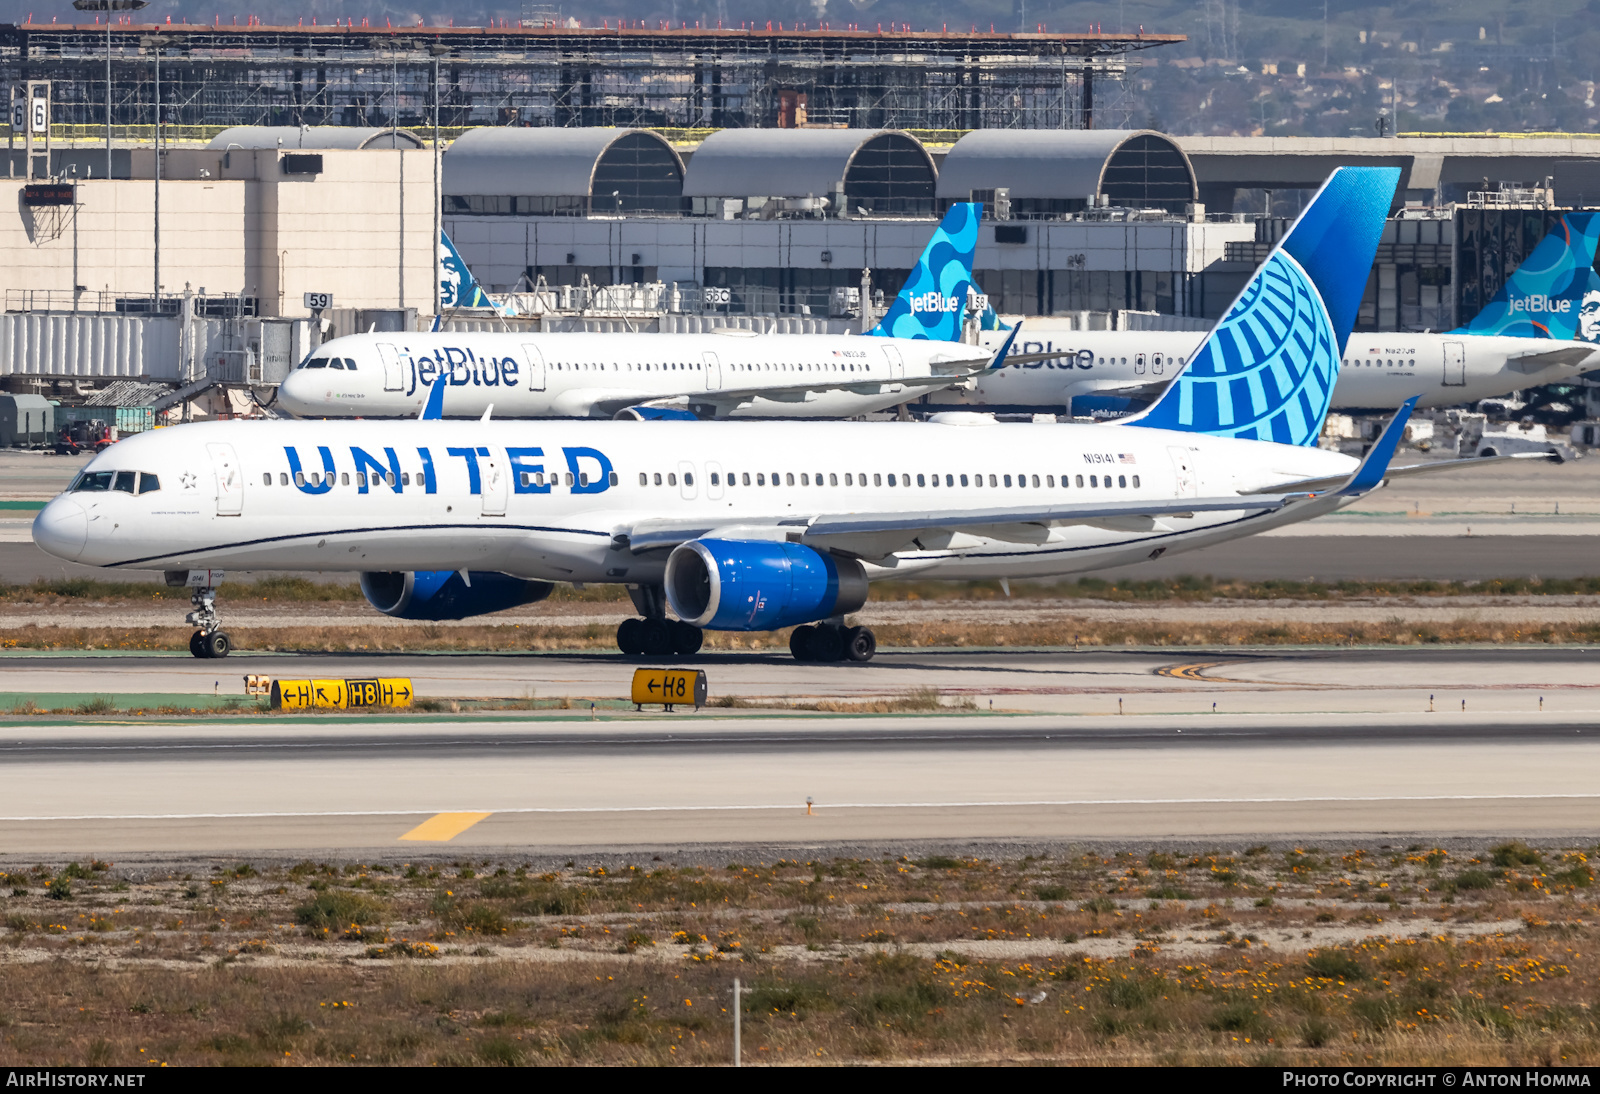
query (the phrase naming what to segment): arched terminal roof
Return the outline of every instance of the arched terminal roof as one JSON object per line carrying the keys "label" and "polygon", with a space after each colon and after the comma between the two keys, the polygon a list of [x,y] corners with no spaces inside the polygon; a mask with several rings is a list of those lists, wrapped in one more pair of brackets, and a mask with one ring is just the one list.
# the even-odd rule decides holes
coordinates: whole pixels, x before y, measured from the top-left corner
{"label": "arched terminal roof", "polygon": [[442,188],[445,195],[462,199],[535,198],[592,199],[595,213],[619,211],[676,211],[681,205],[684,171],[682,159],[662,136],[642,129],[544,127],[540,128],[478,128],[464,133],[443,153]]}
{"label": "arched terminal roof", "polygon": [[423,147],[422,139],[409,130],[377,127],[311,126],[239,126],[224,130],[208,143],[207,149],[222,151],[232,148],[255,150],[279,147],[291,149],[351,149],[390,148],[419,149]]}
{"label": "arched terminal roof", "polygon": [[729,129],[710,134],[691,158],[684,186],[686,198],[800,197],[832,194],[842,181],[852,202],[871,203],[877,209],[904,208],[907,202],[925,203],[931,209],[937,172],[928,153],[913,137],[897,130],[871,129]]}
{"label": "arched terminal roof", "polygon": [[1197,200],[1194,170],[1183,150],[1168,136],[1149,130],[1117,131],[976,130],[957,140],[943,161],[938,183],[939,199],[965,202],[973,191],[1009,187],[1012,202],[1086,202],[1091,195],[1104,195],[1115,205],[1181,212],[1185,204]]}

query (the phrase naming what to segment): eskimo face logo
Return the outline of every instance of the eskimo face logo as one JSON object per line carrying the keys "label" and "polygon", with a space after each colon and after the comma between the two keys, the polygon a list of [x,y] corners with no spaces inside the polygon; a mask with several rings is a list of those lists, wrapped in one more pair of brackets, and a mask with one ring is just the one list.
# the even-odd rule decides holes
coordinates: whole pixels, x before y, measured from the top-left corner
{"label": "eskimo face logo", "polygon": [[1547,295],[1535,293],[1522,297],[1515,297],[1510,300],[1510,312],[1517,312],[1566,314],[1572,310],[1572,300],[1553,298]]}

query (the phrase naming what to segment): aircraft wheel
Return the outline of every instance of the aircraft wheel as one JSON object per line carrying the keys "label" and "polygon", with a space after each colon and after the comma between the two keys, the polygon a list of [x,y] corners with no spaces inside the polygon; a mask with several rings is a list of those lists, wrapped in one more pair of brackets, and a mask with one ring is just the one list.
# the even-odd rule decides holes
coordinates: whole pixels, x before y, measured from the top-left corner
{"label": "aircraft wheel", "polygon": [[673,636],[666,620],[651,619],[642,621],[642,652],[647,656],[655,658],[669,656],[673,651]]}
{"label": "aircraft wheel", "polygon": [[617,628],[616,641],[620,652],[629,657],[639,657],[644,651],[644,621],[637,618],[631,618],[623,621]]}
{"label": "aircraft wheel", "polygon": [[231,650],[231,640],[227,634],[219,630],[202,636],[200,640],[200,648],[204,651],[202,656],[209,659],[216,659],[225,658]]}
{"label": "aircraft wheel", "polygon": [[192,655],[196,658],[205,658],[208,656],[204,651],[201,645],[203,633],[197,630],[191,636],[189,643],[189,648]]}
{"label": "aircraft wheel", "polygon": [[810,634],[817,628],[807,625],[794,627],[789,643],[792,656],[798,661],[805,662],[812,660],[810,652]]}
{"label": "aircraft wheel", "polygon": [[866,662],[871,660],[875,654],[876,648],[875,636],[869,628],[859,626],[846,629],[843,637],[844,654],[846,659],[855,662]]}
{"label": "aircraft wheel", "polygon": [[674,653],[681,657],[691,656],[699,652],[703,643],[703,633],[702,629],[682,621],[670,621],[669,625]]}
{"label": "aircraft wheel", "polygon": [[841,628],[825,625],[818,625],[813,628],[808,643],[808,650],[813,661],[827,663],[841,661],[845,652]]}

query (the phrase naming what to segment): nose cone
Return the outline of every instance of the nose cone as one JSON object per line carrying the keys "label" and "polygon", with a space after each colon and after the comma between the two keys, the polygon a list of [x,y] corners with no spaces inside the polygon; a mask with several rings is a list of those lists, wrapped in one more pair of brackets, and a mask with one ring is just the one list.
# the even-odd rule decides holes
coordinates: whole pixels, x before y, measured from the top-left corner
{"label": "nose cone", "polygon": [[281,407],[296,415],[309,416],[323,416],[327,410],[327,383],[318,381],[324,374],[323,370],[312,370],[298,369],[289,373],[280,384],[278,402]]}
{"label": "nose cone", "polygon": [[86,510],[76,501],[68,497],[58,497],[46,505],[33,522],[32,531],[33,540],[41,549],[54,556],[70,561],[77,561],[85,549],[88,522]]}

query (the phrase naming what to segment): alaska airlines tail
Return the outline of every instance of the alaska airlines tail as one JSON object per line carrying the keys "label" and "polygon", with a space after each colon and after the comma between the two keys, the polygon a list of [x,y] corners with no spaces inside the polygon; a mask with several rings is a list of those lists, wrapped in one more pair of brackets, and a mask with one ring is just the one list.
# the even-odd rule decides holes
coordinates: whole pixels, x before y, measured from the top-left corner
{"label": "alaska airlines tail", "polygon": [[1600,280],[1593,268],[1600,231],[1600,213],[1567,213],[1505,282],[1491,302],[1468,324],[1449,333],[1572,340],[1580,331],[1580,310],[1587,295],[1600,293]]}
{"label": "alaska airlines tail", "polygon": [[906,283],[877,326],[866,334],[874,336],[929,340],[960,341],[969,293],[973,287],[972,270],[982,205],[974,203],[956,203],[950,208],[918,261]]}
{"label": "alaska airlines tail", "polygon": [[475,279],[468,266],[446,233],[441,228],[439,244],[440,295],[441,306],[447,308],[497,308]]}
{"label": "alaska airlines tail", "polygon": [[1329,407],[1344,347],[1349,338],[1399,177],[1397,168],[1343,167],[1336,170],[1245,287],[1184,368],[1149,409],[1123,424],[1299,445],[1315,445]]}

